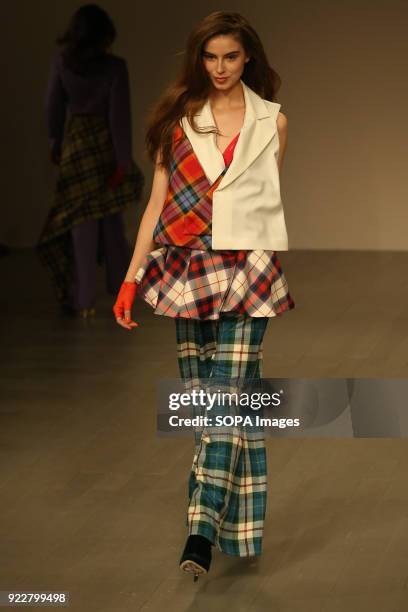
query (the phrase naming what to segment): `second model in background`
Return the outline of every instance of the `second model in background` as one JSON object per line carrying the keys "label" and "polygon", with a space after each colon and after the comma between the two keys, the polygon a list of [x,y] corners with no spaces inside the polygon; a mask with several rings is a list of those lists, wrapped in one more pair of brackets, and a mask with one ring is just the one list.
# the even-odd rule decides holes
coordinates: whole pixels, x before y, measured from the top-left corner
{"label": "second model in background", "polygon": [[95,314],[97,264],[105,263],[106,289],[112,296],[118,291],[129,262],[130,253],[124,230],[123,210],[129,204],[140,201],[145,177],[132,159],[130,94],[126,60],[109,52],[116,37],[116,31],[110,16],[96,5],[85,5],[76,11],[65,34],[58,41],[60,49],[54,54],[46,95],[46,112],[51,159],[59,168],[54,200],[37,245],[39,256],[50,272],[56,295],[63,312],[87,317]]}

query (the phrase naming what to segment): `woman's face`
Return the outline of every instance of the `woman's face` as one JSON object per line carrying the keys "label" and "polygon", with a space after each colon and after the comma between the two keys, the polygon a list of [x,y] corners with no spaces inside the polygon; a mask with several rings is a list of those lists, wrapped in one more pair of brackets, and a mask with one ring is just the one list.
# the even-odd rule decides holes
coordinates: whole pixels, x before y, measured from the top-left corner
{"label": "woman's face", "polygon": [[239,40],[230,35],[226,34],[212,37],[205,44],[203,50],[203,64],[213,85],[216,89],[223,90],[228,89],[235,85],[240,79],[243,72],[245,63],[249,60],[242,45]]}

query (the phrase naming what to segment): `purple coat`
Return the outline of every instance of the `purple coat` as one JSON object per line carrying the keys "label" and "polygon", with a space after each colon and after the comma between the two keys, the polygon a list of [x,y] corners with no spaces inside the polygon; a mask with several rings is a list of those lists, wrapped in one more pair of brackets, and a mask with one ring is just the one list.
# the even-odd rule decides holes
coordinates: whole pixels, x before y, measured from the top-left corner
{"label": "purple coat", "polygon": [[115,153],[118,166],[128,167],[132,160],[130,94],[128,73],[126,61],[118,56],[108,54],[102,73],[89,76],[82,76],[75,73],[64,65],[61,54],[57,52],[53,58],[46,93],[45,108],[49,140],[52,151],[58,153],[61,149],[64,133],[64,126],[67,113],[86,113],[100,115],[106,117],[109,123]]}

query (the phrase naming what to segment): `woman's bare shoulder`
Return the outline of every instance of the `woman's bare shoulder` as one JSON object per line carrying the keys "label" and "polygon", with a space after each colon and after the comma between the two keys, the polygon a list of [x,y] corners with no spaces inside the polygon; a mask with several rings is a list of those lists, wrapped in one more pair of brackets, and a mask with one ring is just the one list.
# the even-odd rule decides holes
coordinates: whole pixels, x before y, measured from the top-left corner
{"label": "woman's bare shoulder", "polygon": [[288,122],[286,115],[279,111],[276,123],[277,124],[277,128],[279,135],[281,138],[285,136],[287,134]]}

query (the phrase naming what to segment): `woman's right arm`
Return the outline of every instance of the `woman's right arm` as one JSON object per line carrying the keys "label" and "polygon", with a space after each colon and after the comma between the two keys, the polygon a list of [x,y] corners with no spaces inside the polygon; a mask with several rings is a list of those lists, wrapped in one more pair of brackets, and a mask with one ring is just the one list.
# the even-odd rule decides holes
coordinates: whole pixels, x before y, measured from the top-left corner
{"label": "woman's right arm", "polygon": [[139,325],[131,319],[131,309],[136,293],[137,285],[135,281],[135,276],[138,270],[145,260],[148,253],[154,249],[153,233],[163,208],[166,199],[169,179],[168,173],[166,169],[158,165],[159,155],[157,155],[152,187],[151,194],[140,224],[136,240],[134,251],[127,273],[120,289],[115,303],[113,309],[117,323],[121,326],[129,330]]}
{"label": "woman's right arm", "polygon": [[137,271],[143,264],[148,253],[156,248],[153,239],[153,233],[163,208],[167,194],[169,179],[168,171],[163,167],[158,165],[160,155],[158,154],[156,158],[156,163],[152,186],[151,194],[140,224],[132,258],[126,275],[124,281],[129,282],[134,282]]}

